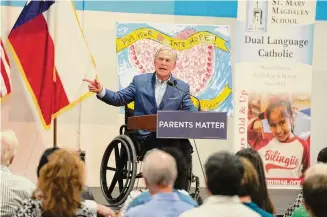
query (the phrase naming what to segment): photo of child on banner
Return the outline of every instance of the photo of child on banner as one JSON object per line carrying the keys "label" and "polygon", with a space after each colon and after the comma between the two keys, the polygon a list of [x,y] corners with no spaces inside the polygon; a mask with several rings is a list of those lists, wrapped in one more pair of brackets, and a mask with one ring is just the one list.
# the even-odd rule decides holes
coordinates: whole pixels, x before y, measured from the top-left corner
{"label": "photo of child on banner", "polygon": [[248,145],[259,153],[263,161],[268,181],[271,179],[282,179],[288,181],[302,178],[304,172],[309,166],[310,127],[311,117],[310,109],[311,101],[309,94],[297,94],[285,93],[281,94],[259,93],[249,93],[248,116],[248,126],[247,135]]}

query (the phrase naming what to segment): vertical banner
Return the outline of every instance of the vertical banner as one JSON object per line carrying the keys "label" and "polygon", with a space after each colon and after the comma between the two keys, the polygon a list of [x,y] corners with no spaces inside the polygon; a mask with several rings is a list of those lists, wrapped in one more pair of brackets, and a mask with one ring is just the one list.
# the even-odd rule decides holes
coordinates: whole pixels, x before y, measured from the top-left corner
{"label": "vertical banner", "polygon": [[235,75],[235,134],[236,150],[251,148],[258,151],[263,161],[266,178],[269,188],[299,188],[303,177],[303,173],[309,166],[310,135],[311,111],[312,73],[313,40],[316,5],[316,1],[312,0],[305,1],[279,0],[263,1],[239,0],[238,5],[237,39]]}
{"label": "vertical banner", "polygon": [[[176,67],[172,73],[175,77],[182,80],[190,85],[190,93],[200,99],[201,108],[210,111],[226,112],[231,116],[233,112],[232,89],[231,47],[230,30],[230,26],[200,25],[193,25],[146,23],[121,23],[117,23],[116,35],[117,67],[119,85],[119,89],[127,87],[135,76],[144,73],[152,73],[155,71],[154,64],[154,57],[157,50],[165,45],[177,51],[177,62]],[[192,97],[193,105],[198,106],[197,101]],[[128,106],[133,109],[133,103]]]}

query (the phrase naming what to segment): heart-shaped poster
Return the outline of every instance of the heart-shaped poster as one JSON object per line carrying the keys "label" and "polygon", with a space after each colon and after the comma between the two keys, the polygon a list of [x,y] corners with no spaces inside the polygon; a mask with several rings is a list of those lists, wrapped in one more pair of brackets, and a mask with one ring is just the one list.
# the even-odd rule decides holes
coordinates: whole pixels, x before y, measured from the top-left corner
{"label": "heart-shaped poster", "polygon": [[151,73],[155,71],[154,62],[154,57],[157,50],[164,46],[169,46],[176,50],[177,56],[177,63],[175,68],[172,73],[176,78],[180,79],[189,84],[191,94],[196,96],[201,99],[201,107],[217,111],[232,111],[231,88],[231,69],[230,52],[228,47],[230,38],[229,33],[229,27],[225,26],[221,28],[214,26],[195,26],[191,27],[186,25],[164,25],[158,24],[150,26],[142,23],[133,23],[123,24],[119,23],[117,27],[117,38],[116,42],[118,55],[118,72],[121,88],[126,87],[135,75],[143,73]]}

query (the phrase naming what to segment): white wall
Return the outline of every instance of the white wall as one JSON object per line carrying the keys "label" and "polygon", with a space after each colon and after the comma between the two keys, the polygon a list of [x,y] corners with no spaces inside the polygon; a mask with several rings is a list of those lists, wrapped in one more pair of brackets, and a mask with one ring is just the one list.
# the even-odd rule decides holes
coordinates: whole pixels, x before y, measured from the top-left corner
{"label": "white wall", "polygon": [[312,119],[311,128],[312,132],[311,143],[311,162],[314,163],[316,162],[317,154],[322,148],[327,146],[327,136],[326,125],[327,121],[326,110],[327,101],[326,103],[327,83],[327,66],[326,62],[327,54],[326,55],[327,43],[326,39],[327,37],[327,21],[321,22],[316,23],[315,27],[314,44],[313,69],[312,100]]}
{"label": "white wall", "polygon": [[[86,152],[86,162],[88,171],[87,182],[91,187],[99,187],[100,165],[103,153],[109,143],[118,133],[119,128],[123,121],[123,115],[119,114],[119,108],[108,106],[94,97],[85,101],[74,109],[64,114],[58,118],[58,142],[61,147],[80,148]],[[113,90],[118,90],[118,84],[116,70],[115,34],[115,25],[117,21],[170,23],[227,25],[231,25],[232,43],[232,55],[236,47],[236,19],[163,15],[130,14],[103,12],[92,12],[86,11],[79,13],[90,49],[95,59],[100,79],[104,86]],[[13,93],[2,106],[2,128],[12,128],[17,132],[21,145],[13,167],[14,171],[36,181],[35,172],[40,155],[45,147],[51,147],[53,136],[52,131],[43,130],[34,114],[35,107],[30,103],[30,97],[26,95],[25,88],[21,81],[20,76],[15,66],[13,66]],[[325,63],[327,55],[325,53],[327,46],[327,22],[318,22],[315,29],[314,60],[312,110],[312,135],[311,156],[314,161],[319,150],[326,145],[327,137],[324,126],[327,121],[327,116],[323,113],[326,105],[325,96],[327,92],[327,67]],[[223,150],[232,150],[233,142],[233,119],[231,116],[228,120],[228,140],[196,140],[197,146],[203,164],[209,155],[216,151]],[[16,19],[21,8],[2,7],[2,33],[2,37],[5,38]],[[201,169],[196,152],[193,156],[194,173],[201,178],[201,186],[205,186]]]}

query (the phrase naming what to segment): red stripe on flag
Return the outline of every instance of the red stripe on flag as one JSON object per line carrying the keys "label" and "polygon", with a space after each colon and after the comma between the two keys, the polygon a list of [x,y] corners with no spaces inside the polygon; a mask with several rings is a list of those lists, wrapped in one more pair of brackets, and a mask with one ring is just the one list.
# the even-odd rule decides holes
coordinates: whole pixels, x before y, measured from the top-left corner
{"label": "red stripe on flag", "polygon": [[6,70],[5,66],[4,65],[3,59],[1,56],[1,74],[3,78],[4,82],[4,84],[7,90],[7,94],[9,94],[11,91],[11,87],[9,78],[8,73]]}
{"label": "red stripe on flag", "polygon": [[52,115],[59,111],[63,107],[67,106],[69,102],[58,73],[56,73],[56,83],[53,79],[54,65],[54,46],[52,38],[48,31],[47,23],[42,14],[34,19],[13,30],[8,37],[20,62],[30,87],[35,97],[43,119],[47,126],[51,124]]}
{"label": "red stripe on flag", "polygon": [[[56,82],[52,82],[54,83],[54,89],[52,97],[53,97],[53,101],[52,108],[53,114],[54,114],[59,111],[63,108],[70,104],[69,100],[68,99],[59,75],[57,71],[56,72]],[[52,77],[53,79],[53,74]]]}
{"label": "red stripe on flag", "polygon": [[2,47],[4,51],[5,59],[8,65],[10,66],[10,64],[8,56],[5,50],[5,48],[2,40],[0,40],[1,44],[1,48]]}

